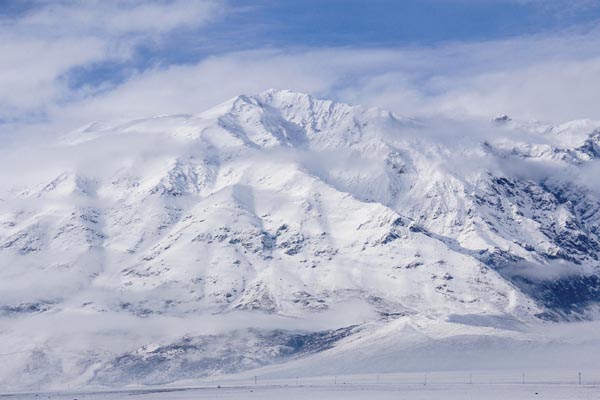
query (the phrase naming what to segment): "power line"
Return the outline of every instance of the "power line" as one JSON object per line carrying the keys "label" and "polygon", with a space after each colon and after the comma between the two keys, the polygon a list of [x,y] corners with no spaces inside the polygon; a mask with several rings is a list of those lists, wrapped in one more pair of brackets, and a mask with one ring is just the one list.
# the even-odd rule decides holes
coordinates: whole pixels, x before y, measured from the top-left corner
{"label": "power line", "polygon": [[24,353],[28,353],[32,351],[28,350],[22,350],[24,351],[19,351],[7,353],[0,353],[0,356],[6,356],[18,354]]}

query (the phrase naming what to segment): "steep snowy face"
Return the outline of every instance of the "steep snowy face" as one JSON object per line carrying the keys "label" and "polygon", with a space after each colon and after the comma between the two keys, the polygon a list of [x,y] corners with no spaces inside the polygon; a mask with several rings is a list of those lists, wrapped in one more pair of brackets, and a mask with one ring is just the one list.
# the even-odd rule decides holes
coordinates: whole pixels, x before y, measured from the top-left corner
{"label": "steep snowy face", "polygon": [[[337,321],[319,330],[407,317],[460,322],[474,315],[521,321],[594,318],[600,295],[600,197],[594,185],[580,176],[593,173],[600,150],[599,124],[586,120],[555,127],[501,120],[486,123],[402,118],[384,111],[319,100],[300,93],[271,90],[255,96],[241,96],[198,115],[159,116],[113,126],[95,123],[4,162],[20,167],[4,173],[0,188],[0,309],[2,321],[15,321],[14,327],[0,330],[7,347],[18,346],[23,336],[30,339],[25,350],[32,354],[14,365],[54,365],[47,349],[69,347],[58,339],[62,331],[40,334],[26,330],[51,316],[72,321],[103,318],[102,329],[73,329],[70,352],[79,353],[86,343],[117,331],[128,338],[121,349],[101,348],[83,362],[73,355],[72,371],[103,371],[97,378],[103,382],[118,374],[114,368],[143,360],[141,347],[156,339],[163,350],[206,323],[197,321],[193,328],[178,321],[169,335],[157,337],[136,330],[132,321],[173,318],[177,321],[215,315],[234,319],[226,327],[237,329],[262,326],[236,315],[258,315],[284,319],[265,323],[272,328],[296,319],[309,327],[350,305],[358,316],[352,321]],[[102,357],[111,352],[132,352],[138,355],[107,365]],[[266,333],[252,336],[264,345]],[[15,376],[12,370],[1,376]]]}
{"label": "steep snowy face", "polygon": [[[27,291],[24,298],[7,301],[8,307],[17,308],[25,304],[61,304],[74,298],[94,310],[125,308],[135,314],[207,312],[249,308],[292,316],[322,310],[351,297],[361,298],[383,314],[411,312],[441,317],[450,313],[514,313],[520,317],[538,310],[522,293],[468,252],[449,246],[428,223],[403,204],[408,195],[422,191],[415,185],[427,181],[427,191],[436,190],[448,201],[462,202],[448,205],[447,214],[461,212],[465,188],[450,174],[420,179],[431,155],[420,156],[408,140],[419,140],[408,133],[422,128],[414,122],[400,119],[389,113],[313,99],[308,95],[270,90],[254,97],[242,96],[197,116],[161,117],[98,130],[92,126],[63,139],[60,152],[87,154],[93,159],[29,188],[18,190],[2,204],[6,214],[1,249],[9,272],[28,282],[34,274],[60,276],[69,285],[50,285],[42,291]],[[105,146],[126,148],[114,158],[91,150]],[[96,290],[112,292],[108,305],[86,295]],[[137,140],[153,143],[135,147]],[[439,205],[427,205],[437,214]]]}

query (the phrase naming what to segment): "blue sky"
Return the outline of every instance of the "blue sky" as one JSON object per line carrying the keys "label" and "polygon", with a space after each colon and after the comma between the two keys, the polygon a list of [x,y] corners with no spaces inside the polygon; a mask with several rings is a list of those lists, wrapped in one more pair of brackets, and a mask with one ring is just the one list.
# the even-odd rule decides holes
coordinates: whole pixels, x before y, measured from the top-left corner
{"label": "blue sky", "polygon": [[[247,11],[234,14],[224,22],[229,26],[235,26],[255,39],[257,45],[362,46],[391,46],[422,45],[461,40],[487,40],[501,37],[543,32],[587,24],[600,17],[600,9],[583,2],[577,7],[564,1],[564,6],[559,6],[560,0],[554,1],[555,5],[549,8],[548,2],[437,0],[315,0],[293,1],[261,0],[253,2]],[[237,0],[230,4],[240,7],[249,2]]]}
{"label": "blue sky", "polygon": [[[90,0],[86,1],[0,0],[0,42],[3,52],[0,68],[0,133],[25,128],[67,130],[89,119],[125,118],[172,112],[195,112],[237,94],[277,87],[289,88],[335,99],[385,107],[401,113],[418,114],[425,112],[483,115],[509,110],[528,118],[572,118],[593,117],[594,87],[600,44],[600,2],[593,0],[280,0]],[[141,102],[134,100],[151,92],[156,95]]]}
{"label": "blue sky", "polygon": [[143,69],[158,65],[193,63],[211,55],[258,48],[348,47],[376,48],[433,46],[450,42],[475,42],[537,34],[546,34],[575,29],[580,31],[592,28],[600,18],[600,1],[596,7],[590,2],[565,1],[457,0],[231,0],[225,3],[229,10],[217,16],[209,23],[197,28],[175,30],[158,42],[140,43],[134,58],[126,63],[107,62],[84,66],[72,71],[71,84],[100,83],[107,80],[118,82],[126,79],[128,67]]}

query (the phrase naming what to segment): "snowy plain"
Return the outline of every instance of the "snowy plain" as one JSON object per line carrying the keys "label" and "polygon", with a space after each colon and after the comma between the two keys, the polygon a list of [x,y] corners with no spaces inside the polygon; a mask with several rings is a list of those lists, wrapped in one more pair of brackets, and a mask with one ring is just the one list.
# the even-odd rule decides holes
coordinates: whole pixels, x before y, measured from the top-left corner
{"label": "snowy plain", "polygon": [[221,380],[213,380],[188,386],[170,386],[156,388],[136,387],[116,390],[54,391],[1,394],[0,399],[13,400],[32,400],[42,398],[60,400],[86,399],[93,400],[156,399],[161,400],[224,399],[236,400],[249,399],[276,399],[297,400],[310,399],[333,400],[357,400],[362,399],[385,400],[389,399],[400,400],[476,400],[480,399],[493,400],[518,400],[535,399],[558,400],[579,400],[598,399],[600,395],[600,372],[590,374],[579,385],[577,373],[545,370],[524,374],[518,371],[478,371],[436,372],[424,374],[380,374],[333,376],[314,378],[272,380],[236,379],[231,377]]}

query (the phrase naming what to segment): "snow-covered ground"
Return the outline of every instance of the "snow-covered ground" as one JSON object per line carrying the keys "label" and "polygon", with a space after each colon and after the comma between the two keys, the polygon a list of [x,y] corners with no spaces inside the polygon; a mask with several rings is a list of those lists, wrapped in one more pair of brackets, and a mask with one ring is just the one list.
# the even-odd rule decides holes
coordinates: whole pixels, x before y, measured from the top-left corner
{"label": "snow-covered ground", "polygon": [[483,371],[475,372],[464,371],[451,373],[405,374],[379,374],[352,376],[332,376],[317,378],[263,381],[244,380],[210,381],[198,386],[146,388],[141,387],[119,390],[59,391],[0,394],[0,399],[29,400],[44,398],[63,400],[83,399],[90,400],[120,400],[137,398],[163,400],[230,399],[275,399],[298,400],[310,399],[333,400],[363,399],[378,400],[392,399],[397,400],[519,400],[531,399],[576,400],[595,399],[600,398],[600,372],[591,376],[583,376],[583,382],[579,385],[577,373],[549,371],[524,374],[520,372],[494,371]]}

